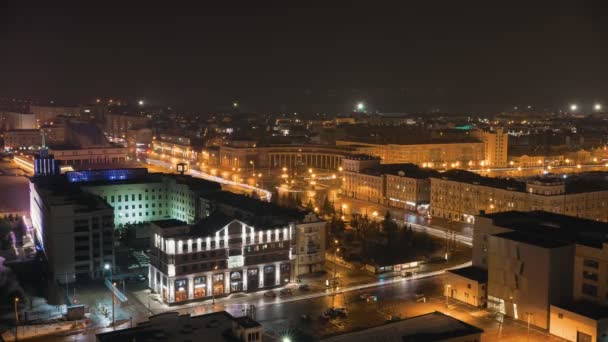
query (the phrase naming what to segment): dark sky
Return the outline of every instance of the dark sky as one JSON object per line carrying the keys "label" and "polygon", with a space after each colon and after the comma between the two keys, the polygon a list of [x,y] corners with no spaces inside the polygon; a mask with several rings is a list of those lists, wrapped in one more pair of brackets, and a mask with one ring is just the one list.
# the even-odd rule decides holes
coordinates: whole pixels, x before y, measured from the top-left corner
{"label": "dark sky", "polygon": [[556,106],[573,101],[585,103],[608,98],[608,17],[602,2],[566,1],[385,1],[349,2],[327,1],[319,2],[207,1],[216,4],[190,6],[184,1],[143,2],[131,1],[38,1],[4,1],[0,5],[0,95],[53,98],[59,101],[78,102],[101,96],[122,96],[130,99],[145,98],[149,103],[183,105],[204,110],[214,110],[238,100],[244,108],[261,111],[342,111],[350,109],[355,100],[365,100],[371,108],[386,112],[402,112],[440,108],[444,110],[469,110],[502,109],[515,105]]}

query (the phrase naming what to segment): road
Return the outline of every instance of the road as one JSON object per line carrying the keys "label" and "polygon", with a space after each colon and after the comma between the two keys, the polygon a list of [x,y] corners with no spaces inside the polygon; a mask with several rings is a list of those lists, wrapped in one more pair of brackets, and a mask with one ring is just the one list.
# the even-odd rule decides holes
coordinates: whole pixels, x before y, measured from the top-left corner
{"label": "road", "polygon": [[[256,304],[255,317],[264,327],[267,333],[275,337],[293,336],[296,330],[316,337],[380,325],[390,318],[405,318],[419,315],[438,310],[485,330],[483,341],[563,341],[533,327],[529,330],[524,322],[516,321],[450,300],[446,303],[446,299],[441,294],[446,281],[444,274],[437,274],[432,276],[409,279],[400,278],[396,281],[379,284],[365,288],[354,287],[348,291],[343,291],[336,295],[306,293],[296,290],[293,297],[281,298],[268,298],[257,295],[231,299],[214,305],[210,303],[175,310],[180,312],[197,315],[219,310],[225,310],[239,317],[250,304]],[[333,319],[327,322],[319,320],[319,315],[332,306],[347,308],[348,317]],[[79,333],[69,336],[47,337],[39,341],[94,341],[94,335]],[[377,301],[365,301],[360,298],[361,294],[376,295]],[[301,315],[310,315],[311,321],[302,320]],[[129,323],[122,320],[122,328],[128,327]],[[110,329],[104,328],[91,331],[96,333]]]}

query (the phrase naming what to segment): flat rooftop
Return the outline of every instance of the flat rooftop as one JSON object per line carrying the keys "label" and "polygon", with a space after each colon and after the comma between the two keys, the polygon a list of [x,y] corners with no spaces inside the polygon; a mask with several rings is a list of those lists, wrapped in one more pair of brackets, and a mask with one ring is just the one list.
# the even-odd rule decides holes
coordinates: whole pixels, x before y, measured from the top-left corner
{"label": "flat rooftop", "polygon": [[494,225],[529,234],[534,234],[542,236],[546,238],[549,236],[553,239],[574,242],[597,248],[601,248],[604,241],[608,241],[608,223],[541,211],[533,211],[527,212],[513,211],[479,215],[485,217],[491,219]]}
{"label": "flat rooftop", "polygon": [[164,219],[166,220],[161,220],[151,221],[151,223],[159,227],[160,228],[170,228],[178,226],[186,226],[187,224],[186,222],[175,219]]}
{"label": "flat rooftop", "polygon": [[166,341],[177,342],[203,341],[207,342],[236,341],[241,341],[232,334],[232,322],[249,324],[247,320],[252,321],[249,319],[235,318],[225,311],[212,313],[198,316],[182,315],[176,312],[169,312],[156,315],[150,316],[148,321],[138,323],[136,327],[97,334],[97,341],[104,342],[110,342],[157,341],[162,342]]}
{"label": "flat rooftop", "polygon": [[558,305],[551,305],[554,307],[575,313],[580,315],[586,317],[597,320],[608,318],[608,306],[602,306],[595,302],[584,300],[579,300],[571,302]]}
{"label": "flat rooftop", "polygon": [[513,231],[509,232],[496,234],[494,236],[504,239],[518,242],[539,247],[549,249],[557,248],[569,245],[572,245],[572,241],[563,240],[554,238],[545,238],[538,235],[520,231]]}
{"label": "flat rooftop", "polygon": [[[570,194],[601,191],[608,191],[608,172],[603,172],[597,171],[595,172],[586,172],[569,176],[565,179],[557,180],[554,175],[530,178],[529,182],[542,182],[548,185],[552,183],[565,183],[565,194]],[[457,169],[453,169],[441,173],[433,178],[448,180],[458,182],[503,189],[513,191],[522,192],[526,192],[526,181],[510,178],[499,178],[483,176],[473,172]]]}
{"label": "flat rooftop", "polygon": [[362,170],[361,173],[370,175],[379,176],[385,174],[397,176],[400,176],[418,179],[426,179],[432,177],[437,177],[441,174],[437,171],[432,169],[427,169],[421,168],[414,164],[408,163],[403,163],[401,164],[382,164],[369,168]]}
{"label": "flat rooftop", "polygon": [[488,271],[474,266],[467,267],[456,269],[449,270],[448,272],[458,275],[462,277],[476,281],[480,283],[487,283],[488,279]]}
{"label": "flat rooftop", "polygon": [[354,342],[383,341],[388,342],[392,341],[399,342],[430,341],[440,341],[484,333],[483,330],[474,326],[442,313],[436,311],[427,314],[413,317],[406,319],[359,331],[334,336],[323,340],[327,342],[338,342],[343,341]]}

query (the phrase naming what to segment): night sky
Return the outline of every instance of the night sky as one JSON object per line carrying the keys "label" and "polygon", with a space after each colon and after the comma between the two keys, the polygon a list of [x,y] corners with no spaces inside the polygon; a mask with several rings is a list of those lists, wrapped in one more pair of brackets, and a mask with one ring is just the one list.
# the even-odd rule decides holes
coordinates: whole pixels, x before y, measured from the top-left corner
{"label": "night sky", "polygon": [[0,96],[34,97],[65,102],[81,102],[99,97],[145,98],[148,103],[212,111],[221,109],[236,100],[247,110],[336,112],[349,110],[355,101],[365,100],[372,109],[383,112],[497,110],[530,104],[539,107],[559,106],[570,101],[591,102],[602,99],[608,104],[608,25],[605,7],[602,2],[566,1],[368,1],[361,5],[356,2],[297,2],[291,1],[261,2],[208,1],[213,4],[189,7],[186,2],[164,1],[163,6],[150,2],[124,1],[75,2],[46,1],[48,7],[28,6],[29,1],[3,1],[0,5]]}

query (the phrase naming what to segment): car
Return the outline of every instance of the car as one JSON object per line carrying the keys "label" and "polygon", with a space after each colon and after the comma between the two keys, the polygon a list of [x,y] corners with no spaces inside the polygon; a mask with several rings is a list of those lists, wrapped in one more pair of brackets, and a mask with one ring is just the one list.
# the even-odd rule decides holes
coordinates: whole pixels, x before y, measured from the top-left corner
{"label": "car", "polygon": [[268,291],[264,293],[264,297],[272,298],[276,298],[277,296],[275,292],[271,290],[272,291]]}
{"label": "car", "polygon": [[335,307],[337,308],[332,308],[332,309],[335,313],[338,316],[345,317],[347,316],[347,312],[345,308],[341,307]]}
{"label": "car", "polygon": [[301,285],[297,288],[301,291],[309,291],[310,289],[309,285],[307,284],[303,284]]}
{"label": "car", "polygon": [[402,275],[404,277],[409,277],[413,275],[413,272],[407,271],[408,272],[403,272]]}
{"label": "car", "polygon": [[287,288],[285,288],[280,290],[280,295],[286,296],[287,295],[291,295],[293,294],[291,289]]}

